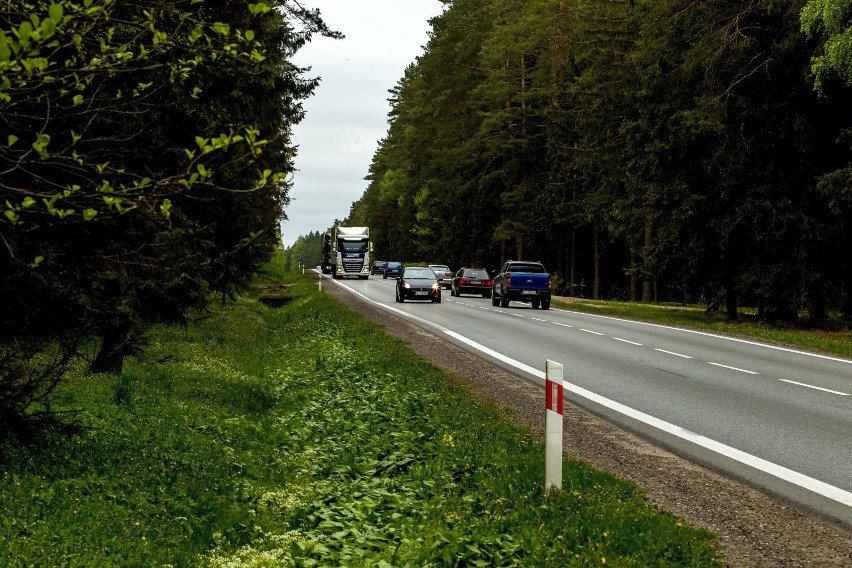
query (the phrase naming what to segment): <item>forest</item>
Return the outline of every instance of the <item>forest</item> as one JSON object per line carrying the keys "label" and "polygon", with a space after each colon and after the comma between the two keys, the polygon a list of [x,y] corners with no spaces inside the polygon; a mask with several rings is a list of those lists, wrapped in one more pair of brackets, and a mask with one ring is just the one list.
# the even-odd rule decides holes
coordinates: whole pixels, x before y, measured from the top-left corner
{"label": "forest", "polygon": [[371,227],[378,259],[428,259],[454,267],[477,265],[493,269],[506,259],[541,260],[552,274],[559,294],[648,302],[697,302],[718,306],[734,319],[742,306],[753,307],[764,321],[823,321],[832,314],[852,318],[852,260],[850,256],[852,209],[850,69],[849,7],[840,1],[616,0],[452,0],[433,21],[428,46],[390,93],[389,130],[372,158],[366,191],[353,205],[346,223]]}

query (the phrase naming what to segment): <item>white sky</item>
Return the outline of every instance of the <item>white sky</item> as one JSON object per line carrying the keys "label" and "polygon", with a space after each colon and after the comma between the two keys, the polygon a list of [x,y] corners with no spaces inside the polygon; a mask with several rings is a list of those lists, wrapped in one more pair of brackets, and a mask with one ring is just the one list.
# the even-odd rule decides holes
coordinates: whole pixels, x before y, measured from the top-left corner
{"label": "white sky", "polygon": [[344,219],[348,214],[352,203],[360,198],[367,186],[366,176],[379,140],[387,134],[388,92],[403,77],[405,68],[421,54],[428,40],[428,19],[442,13],[440,0],[305,0],[302,5],[318,8],[329,27],[344,34],[344,40],[333,40],[317,36],[297,53],[293,63],[312,68],[308,76],[319,76],[322,80],[314,95],[303,103],[308,116],[293,130],[293,141],[299,147],[295,162],[297,170],[290,193],[291,203],[286,210],[288,220],[282,224],[284,246],[291,246],[299,236],[329,228],[335,219]]}

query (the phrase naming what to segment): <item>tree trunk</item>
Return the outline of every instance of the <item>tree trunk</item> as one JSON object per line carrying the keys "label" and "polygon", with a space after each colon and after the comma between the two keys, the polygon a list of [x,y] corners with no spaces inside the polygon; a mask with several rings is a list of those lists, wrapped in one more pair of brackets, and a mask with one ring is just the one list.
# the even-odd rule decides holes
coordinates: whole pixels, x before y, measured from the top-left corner
{"label": "tree trunk", "polygon": [[572,230],[570,254],[570,272],[569,295],[574,296],[576,295],[576,291],[575,287],[576,283],[576,230]]}
{"label": "tree trunk", "polygon": [[651,248],[653,245],[653,228],[651,219],[646,219],[644,227],[644,237],[643,258],[646,269],[643,280],[642,303],[651,303],[653,298],[653,280],[650,274],[648,274],[647,269],[648,262],[651,255]]}
{"label": "tree trunk", "polygon": [[595,221],[593,230],[594,250],[594,271],[593,286],[592,299],[596,300],[600,300],[600,289],[601,275],[600,256],[601,254],[599,238],[599,227],[597,221]]}
{"label": "tree trunk", "polygon": [[92,373],[120,373],[123,368],[123,361],[133,350],[133,342],[130,337],[130,330],[125,327],[118,329],[112,329],[103,334],[101,345],[99,350],[91,366]]}
{"label": "tree trunk", "polygon": [[726,281],[724,285],[726,312],[726,318],[731,321],[738,319],[737,298],[736,290],[731,281]]}
{"label": "tree trunk", "polygon": [[639,293],[638,282],[639,282],[634,272],[637,262],[637,258],[635,253],[630,253],[630,266],[631,270],[630,285],[630,302],[637,302],[640,298]]}

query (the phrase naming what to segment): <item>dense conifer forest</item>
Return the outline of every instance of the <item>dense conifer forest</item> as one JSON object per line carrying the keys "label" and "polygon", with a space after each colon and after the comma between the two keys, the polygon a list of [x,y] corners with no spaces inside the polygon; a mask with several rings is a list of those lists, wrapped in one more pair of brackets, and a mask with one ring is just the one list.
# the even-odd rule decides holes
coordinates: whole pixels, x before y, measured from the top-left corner
{"label": "dense conifer forest", "polygon": [[492,269],[508,258],[541,260],[554,273],[559,293],[636,301],[716,302],[732,317],[746,304],[768,321],[822,320],[830,313],[852,316],[850,139],[849,64],[842,58],[848,12],[829,1],[579,0],[452,0],[433,21],[430,41],[390,94],[389,129],[370,164],[368,188],[352,208],[347,224],[370,225],[379,258],[439,260],[453,266],[481,265]]}

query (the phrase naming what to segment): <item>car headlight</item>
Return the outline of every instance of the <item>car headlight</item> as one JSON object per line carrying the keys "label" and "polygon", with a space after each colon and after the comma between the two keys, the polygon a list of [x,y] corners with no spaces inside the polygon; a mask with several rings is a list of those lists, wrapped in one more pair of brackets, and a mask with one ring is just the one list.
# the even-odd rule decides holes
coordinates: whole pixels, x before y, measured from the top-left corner
{"label": "car headlight", "polygon": [[441,288],[441,284],[439,282],[435,282],[432,287],[433,290],[437,290]]}
{"label": "car headlight", "polygon": [[411,288],[410,284],[406,282],[407,283],[403,283],[403,288],[409,289]]}

